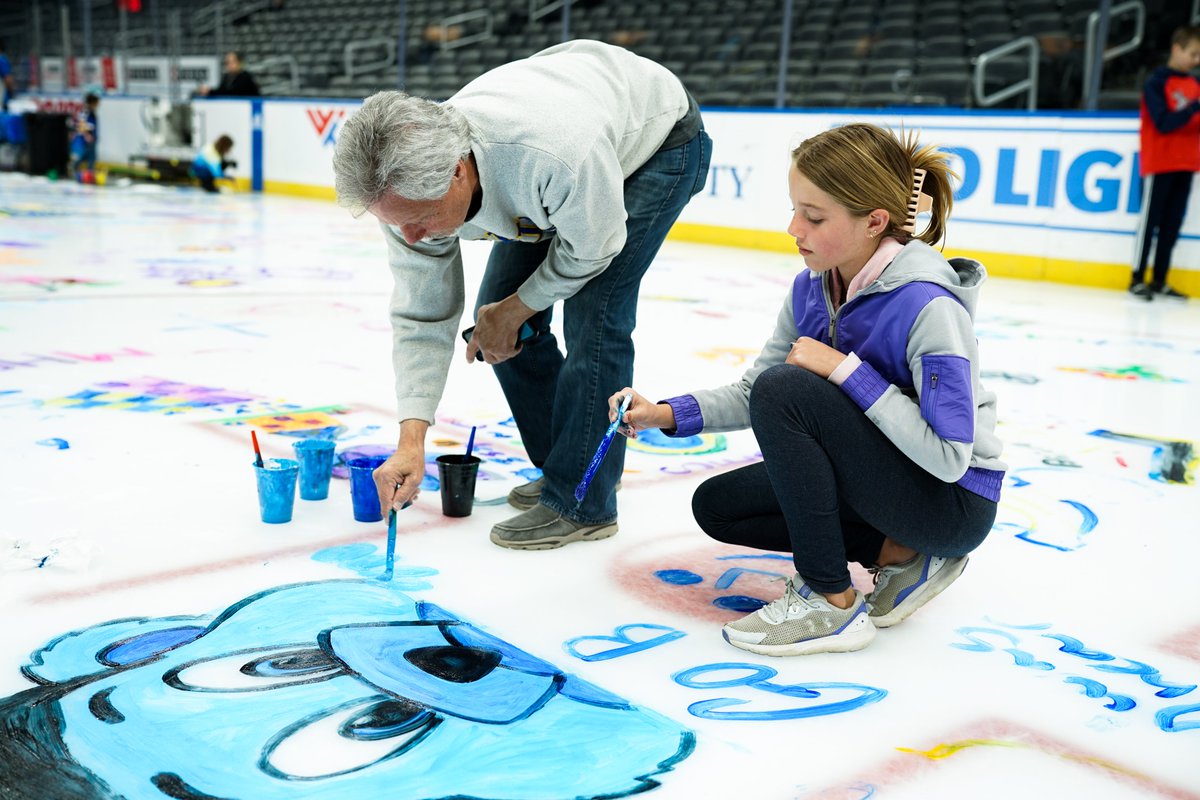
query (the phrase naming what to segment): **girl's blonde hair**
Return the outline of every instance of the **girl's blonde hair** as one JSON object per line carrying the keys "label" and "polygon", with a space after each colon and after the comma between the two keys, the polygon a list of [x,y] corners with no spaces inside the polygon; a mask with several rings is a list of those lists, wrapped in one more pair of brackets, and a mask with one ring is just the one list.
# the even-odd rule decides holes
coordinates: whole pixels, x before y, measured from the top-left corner
{"label": "girl's blonde hair", "polygon": [[[953,202],[951,179],[957,177],[949,168],[947,155],[930,145],[922,146],[912,132],[899,135],[875,125],[852,123],[826,131],[802,142],[792,153],[793,165],[811,182],[854,216],[864,217],[877,208],[889,211],[890,220],[884,235],[895,237],[902,243],[916,237],[932,246],[944,239],[947,221]],[[917,168],[926,171],[922,191],[932,198],[931,218],[926,228],[915,235],[903,230],[913,200],[914,172]]]}

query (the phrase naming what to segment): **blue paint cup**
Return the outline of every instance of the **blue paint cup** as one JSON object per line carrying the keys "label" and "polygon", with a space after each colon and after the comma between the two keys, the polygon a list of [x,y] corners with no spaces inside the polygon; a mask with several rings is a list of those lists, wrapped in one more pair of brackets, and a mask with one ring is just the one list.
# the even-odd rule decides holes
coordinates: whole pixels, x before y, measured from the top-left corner
{"label": "blue paint cup", "polygon": [[291,522],[295,495],[296,482],[299,465],[295,460],[274,458],[265,460],[263,466],[255,465],[261,520],[265,523],[277,524]]}
{"label": "blue paint cup", "polygon": [[299,468],[300,497],[304,500],[323,500],[327,498],[333,462],[335,444],[332,440],[314,439],[307,439],[294,443],[294,449]]}
{"label": "blue paint cup", "polygon": [[379,496],[372,473],[387,460],[387,456],[370,456],[350,459],[346,462],[349,472],[354,520],[362,522],[376,522],[382,519]]}

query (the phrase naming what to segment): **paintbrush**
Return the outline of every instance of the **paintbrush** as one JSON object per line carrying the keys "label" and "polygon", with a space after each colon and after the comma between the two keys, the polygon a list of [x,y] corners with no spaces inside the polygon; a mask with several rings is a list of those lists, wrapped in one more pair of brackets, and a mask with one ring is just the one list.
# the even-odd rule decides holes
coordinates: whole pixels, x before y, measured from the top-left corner
{"label": "paintbrush", "polygon": [[251,432],[253,447],[256,454],[256,466],[262,468],[264,464],[256,434],[256,432],[252,430]]}
{"label": "paintbrush", "polygon": [[628,408],[632,400],[632,394],[624,396],[618,411],[616,419],[610,424],[580,483],[576,488],[574,494],[577,504],[581,503],[587,491],[594,476],[605,456]]}

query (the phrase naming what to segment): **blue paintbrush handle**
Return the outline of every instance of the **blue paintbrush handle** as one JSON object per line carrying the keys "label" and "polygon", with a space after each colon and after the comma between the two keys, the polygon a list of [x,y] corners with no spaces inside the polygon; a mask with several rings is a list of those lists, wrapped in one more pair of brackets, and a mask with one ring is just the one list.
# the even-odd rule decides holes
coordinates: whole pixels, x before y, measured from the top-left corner
{"label": "blue paintbrush handle", "polygon": [[575,490],[574,495],[577,502],[582,502],[594,476],[605,456],[628,408],[632,400],[632,395],[626,395],[623,399],[616,418],[609,426],[581,481]]}

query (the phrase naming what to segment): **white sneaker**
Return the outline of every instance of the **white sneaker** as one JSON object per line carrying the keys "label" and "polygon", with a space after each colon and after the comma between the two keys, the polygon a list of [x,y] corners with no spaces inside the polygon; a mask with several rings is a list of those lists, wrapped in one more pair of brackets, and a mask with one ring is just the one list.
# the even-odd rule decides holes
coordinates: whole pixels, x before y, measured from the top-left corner
{"label": "white sneaker", "polygon": [[812,590],[798,574],[787,581],[783,596],[740,620],[723,626],[723,636],[731,645],[755,653],[772,656],[789,656],[828,652],[842,652],[858,650],[868,645],[875,636],[875,627],[870,618],[864,597],[855,589],[855,603],[848,609],[841,609],[831,604],[819,593]]}

